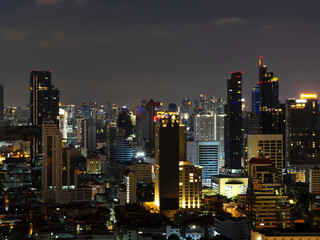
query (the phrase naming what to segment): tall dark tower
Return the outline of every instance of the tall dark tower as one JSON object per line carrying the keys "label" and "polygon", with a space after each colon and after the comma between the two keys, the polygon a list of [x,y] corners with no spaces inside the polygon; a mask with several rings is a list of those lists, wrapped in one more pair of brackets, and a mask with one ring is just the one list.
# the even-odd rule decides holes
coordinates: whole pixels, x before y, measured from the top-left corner
{"label": "tall dark tower", "polygon": [[262,55],[259,59],[259,116],[260,134],[278,134],[283,133],[282,121],[283,119],[283,112],[280,107],[279,98],[279,79],[275,76],[273,72],[269,72],[266,65],[263,65],[263,59]]}
{"label": "tall dark tower", "polygon": [[[54,123],[58,124],[59,106],[59,90],[54,87],[51,83],[51,71],[41,71],[31,70],[30,79],[30,121],[31,125],[41,127],[45,119],[50,119],[54,121]],[[31,145],[31,156],[33,160],[37,159],[42,152],[42,137],[40,136],[32,140]]]}
{"label": "tall dark tower", "polygon": [[53,121],[57,123],[57,118],[59,114],[59,90],[54,87],[51,83],[51,71],[38,71],[32,70],[30,78],[30,111],[31,125],[38,126],[42,126],[43,121],[45,118],[49,118],[53,120]]}
{"label": "tall dark tower", "polygon": [[226,115],[225,120],[225,164],[227,168],[232,169],[241,169],[241,156],[242,134],[242,106],[241,102],[242,96],[242,72],[231,72],[231,78],[228,79],[227,84],[227,103],[225,107],[225,111]]}
{"label": "tall dark tower", "polygon": [[174,211],[179,209],[179,161],[185,161],[186,157],[185,140],[184,125],[180,123],[179,116],[177,113],[163,112],[157,114],[155,137],[155,203],[167,216],[167,212]]}

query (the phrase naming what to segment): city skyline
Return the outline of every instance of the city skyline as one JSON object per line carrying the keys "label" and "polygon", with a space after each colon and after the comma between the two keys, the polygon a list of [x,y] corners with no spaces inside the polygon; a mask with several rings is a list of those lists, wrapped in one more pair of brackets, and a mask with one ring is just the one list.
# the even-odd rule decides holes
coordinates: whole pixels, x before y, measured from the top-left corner
{"label": "city skyline", "polygon": [[317,77],[316,64],[320,50],[314,48],[319,40],[319,17],[316,13],[320,3],[304,4],[294,0],[289,4],[270,1],[266,3],[241,3],[234,1],[226,3],[212,3],[212,1],[202,1],[200,5],[192,1],[161,3],[143,1],[135,4],[125,1],[114,3],[107,1],[96,1],[30,0],[30,1],[1,2],[0,44],[4,46],[1,64],[4,73],[1,82],[5,91],[5,106],[26,106],[28,102],[28,71],[35,69],[40,71],[53,70],[52,77],[56,86],[61,92],[61,103],[77,105],[83,100],[100,102],[109,101],[132,106],[138,105],[142,98],[162,101],[166,104],[172,102],[178,104],[186,97],[191,97],[200,93],[206,93],[210,96],[226,97],[226,81],[231,71],[243,71],[243,95],[248,101],[252,89],[258,81],[258,57],[262,55],[266,64],[279,77],[281,102],[290,97],[297,97],[302,92],[320,92],[316,83]]}

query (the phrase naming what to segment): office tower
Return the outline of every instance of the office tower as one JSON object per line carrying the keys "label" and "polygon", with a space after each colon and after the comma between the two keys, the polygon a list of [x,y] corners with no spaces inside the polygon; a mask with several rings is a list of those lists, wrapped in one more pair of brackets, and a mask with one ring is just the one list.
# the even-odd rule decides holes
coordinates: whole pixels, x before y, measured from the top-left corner
{"label": "office tower", "polygon": [[[77,176],[75,167],[71,164],[71,150],[66,148],[63,148],[62,153],[62,189],[65,190],[72,189],[72,190],[76,188],[77,182]],[[65,193],[64,196],[66,195]]]}
{"label": "office tower", "polygon": [[[51,71],[41,71],[31,70],[30,79],[30,121],[31,125],[35,126],[42,127],[43,121],[48,118],[53,120],[58,125],[59,107],[59,92],[51,83]],[[31,162],[34,166],[35,160],[39,159],[42,152],[42,136],[38,136],[33,138],[31,142]]]}
{"label": "office tower", "polygon": [[82,117],[87,118],[89,118],[89,103],[85,102],[87,101],[82,101],[82,106],[81,111],[82,113]]}
{"label": "office tower", "polygon": [[248,212],[250,225],[253,229],[276,228],[283,228],[290,227],[290,208],[288,200],[288,196],[285,196],[283,186],[280,182],[277,169],[271,160],[267,157],[258,157],[250,159],[248,166],[249,187],[248,192]]}
{"label": "office tower", "polygon": [[97,131],[96,130],[96,121],[92,119],[85,119],[81,122],[82,126],[82,152],[85,157],[91,152],[95,152],[97,148],[96,135]]}
{"label": "office tower", "polygon": [[253,112],[257,114],[259,114],[259,100],[260,102],[259,97],[259,85],[260,84],[256,85],[257,86],[253,88],[252,93],[252,105],[251,112]]}
{"label": "office tower", "polygon": [[219,142],[215,141],[187,141],[187,161],[194,165],[198,165],[202,167],[202,185],[204,186],[211,187],[211,176],[215,175],[219,175]]}
{"label": "office tower", "polygon": [[158,102],[155,102],[151,99],[147,104],[146,109],[143,113],[143,120],[142,118],[143,123],[142,134],[142,138],[145,140],[154,140],[155,130],[155,118],[156,114],[161,108],[162,103]]}
{"label": "office tower", "polygon": [[319,106],[317,96],[313,94],[300,94],[301,99],[290,99],[286,100],[286,133],[287,161],[296,159],[300,159],[315,158],[320,156],[320,121]]}
{"label": "office tower", "polygon": [[115,127],[111,127],[107,129],[107,146],[109,150],[110,157],[110,161],[113,162],[129,162],[132,160],[133,154],[133,150],[130,145],[129,141],[126,139],[124,130]]}
{"label": "office tower", "polygon": [[0,120],[2,120],[4,115],[4,89],[2,85],[0,83]]}
{"label": "office tower", "polygon": [[180,161],[179,164],[179,205],[180,209],[200,208],[201,195],[202,191],[202,167],[193,165],[188,161]]}
{"label": "office tower", "polygon": [[185,98],[184,100],[183,98],[181,105],[182,103],[181,108],[181,113],[191,113],[192,109],[192,104],[190,99]]}
{"label": "office tower", "polygon": [[227,104],[225,107],[225,114],[226,112],[225,123],[225,166],[230,169],[241,169],[241,156],[242,134],[242,108],[241,104],[242,94],[242,72],[231,72],[231,78],[228,79],[227,84]]}
{"label": "office tower", "polygon": [[62,156],[62,135],[56,124],[52,121],[44,122],[43,127],[43,155],[44,161],[42,167],[42,178],[43,200],[45,202],[47,202],[60,200],[60,196],[62,188],[62,167],[63,163]]}
{"label": "office tower", "polygon": [[212,141],[216,140],[216,132],[215,119],[216,115],[212,114],[194,114],[193,117],[194,125],[193,123],[194,135],[194,140],[197,141]]}
{"label": "office tower", "polygon": [[59,92],[51,83],[51,71],[38,71],[32,70],[30,77],[30,116],[31,124],[37,126],[41,126],[45,118],[49,118],[53,120],[53,121],[57,123],[57,118],[59,114]]}
{"label": "office tower", "polygon": [[283,161],[284,158],[283,153],[283,134],[244,134],[244,157],[245,165],[247,165],[251,158],[259,156],[267,156],[272,162],[278,170],[278,174],[277,179],[282,183]]}
{"label": "office tower", "polygon": [[134,172],[128,169],[127,171],[126,169],[124,181],[126,189],[126,203],[136,203],[137,201],[137,177]]}
{"label": "office tower", "polygon": [[250,112],[246,112],[244,118],[244,124],[243,129],[244,127],[244,133],[247,134],[258,134],[260,133],[259,116],[256,112],[252,112],[252,111]]}
{"label": "office tower", "polygon": [[263,65],[263,58],[262,55],[259,59],[259,110],[260,134],[278,134],[283,133],[282,125],[284,114],[280,106],[279,99],[279,79],[275,76],[273,72],[269,72],[266,65]]}
{"label": "office tower", "polygon": [[117,124],[117,126],[125,131],[125,136],[126,138],[130,136],[133,132],[133,127],[130,113],[127,111],[123,111],[125,112],[120,113],[118,117]]}
{"label": "office tower", "polygon": [[146,151],[146,155],[149,157],[154,157],[154,145],[155,127],[155,123],[156,113],[161,110],[162,103],[158,102],[155,102],[151,99],[146,105],[145,109],[142,112],[141,124],[139,123],[141,127],[141,131],[140,129],[141,134],[142,144]]}
{"label": "office tower", "polygon": [[155,144],[155,203],[160,209],[162,211],[179,210],[179,161],[186,161],[185,144],[185,140],[184,125],[180,123],[178,114],[174,113],[159,112],[156,117]]}

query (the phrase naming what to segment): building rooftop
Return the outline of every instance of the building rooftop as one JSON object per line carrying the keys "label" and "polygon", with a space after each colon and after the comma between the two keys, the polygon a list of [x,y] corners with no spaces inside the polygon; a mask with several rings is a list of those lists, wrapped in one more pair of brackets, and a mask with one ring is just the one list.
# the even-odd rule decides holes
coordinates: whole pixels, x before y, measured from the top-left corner
{"label": "building rooftop", "polygon": [[265,157],[253,157],[255,158],[250,158],[252,159],[248,162],[251,164],[271,164],[273,163],[269,158]]}

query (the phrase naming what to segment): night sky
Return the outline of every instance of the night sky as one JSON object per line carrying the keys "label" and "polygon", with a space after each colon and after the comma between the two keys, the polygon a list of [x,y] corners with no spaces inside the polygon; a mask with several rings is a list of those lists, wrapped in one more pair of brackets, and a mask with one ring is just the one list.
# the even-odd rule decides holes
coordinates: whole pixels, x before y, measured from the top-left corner
{"label": "night sky", "polygon": [[182,99],[206,92],[210,96],[226,96],[226,80],[232,71],[243,70],[243,91],[246,97],[250,97],[250,92],[258,80],[258,56],[262,55],[269,70],[274,72],[280,79],[280,94],[282,102],[289,97],[297,97],[299,93],[311,91],[320,94],[319,67],[320,45],[320,1],[282,0],[253,1],[235,0],[214,1],[188,0],[179,1],[169,0],[124,1],[118,0],[0,0],[0,59],[1,73],[0,83],[5,87],[5,106],[26,106],[29,101],[29,78],[31,69],[53,71],[52,78],[53,83],[60,91],[60,101],[65,104],[80,104],[82,100],[103,102],[110,101],[122,105],[137,106],[142,98],[159,100],[165,103],[174,102],[180,104]]}

